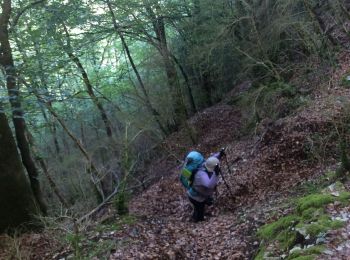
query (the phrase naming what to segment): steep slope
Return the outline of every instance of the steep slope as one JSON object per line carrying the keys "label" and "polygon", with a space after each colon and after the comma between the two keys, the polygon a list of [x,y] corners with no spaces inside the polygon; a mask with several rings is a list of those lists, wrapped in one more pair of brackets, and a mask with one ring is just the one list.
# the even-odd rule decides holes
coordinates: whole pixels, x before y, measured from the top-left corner
{"label": "steep slope", "polygon": [[[263,225],[290,213],[294,210],[290,199],[305,192],[305,188],[300,188],[308,180],[312,181],[320,179],[327,171],[336,169],[339,164],[339,135],[348,138],[347,127],[350,120],[350,90],[341,86],[342,79],[348,72],[349,56],[343,55],[338,69],[331,74],[330,80],[319,80],[320,85],[310,95],[308,104],[295,111],[290,115],[276,121],[264,120],[257,126],[255,136],[244,136],[241,132],[244,118],[241,114],[241,108],[228,105],[230,99],[247,90],[247,84],[241,85],[238,91],[228,94],[226,100],[195,115],[188,123],[194,128],[198,143],[192,146],[186,131],[182,130],[169,136],[162,145],[162,154],[152,164],[148,170],[150,176],[158,176],[158,180],[143,192],[135,196],[130,203],[130,213],[137,220],[119,225],[118,218],[109,219],[112,228],[107,231],[102,231],[94,224],[72,237],[68,247],[49,239],[48,234],[25,236],[23,246],[25,250],[33,250],[29,259],[39,259],[48,258],[59,259],[89,249],[88,242],[94,241],[102,253],[101,258],[118,259],[253,259],[261,243],[255,232]],[[203,223],[189,223],[192,208],[178,179],[180,161],[187,152],[193,149],[200,150],[206,157],[223,147],[227,147],[227,158],[222,163],[223,174],[230,188],[230,191],[221,180],[217,191],[215,204],[208,209],[209,215]],[[350,216],[342,229],[329,233],[329,238],[325,239],[327,249],[319,259],[346,259],[349,245],[345,240],[349,237]],[[329,211],[334,218],[349,214],[349,208],[331,204]],[[86,235],[86,241],[82,243],[80,235]],[[106,208],[100,215],[113,211]],[[108,240],[108,249],[103,247]],[[103,222],[106,218],[102,217],[98,222]]]}
{"label": "steep slope", "polygon": [[[130,258],[147,259],[250,259],[254,255],[259,243],[254,235],[258,226],[264,223],[272,211],[280,215],[287,213],[292,209],[283,206],[283,201],[298,191],[294,188],[308,180],[316,179],[328,169],[334,168],[339,159],[336,132],[347,118],[350,104],[350,90],[339,87],[340,77],[345,72],[342,68],[333,75],[330,85],[321,86],[319,91],[313,93],[309,104],[292,115],[271,123],[259,125],[260,133],[254,140],[238,139],[241,116],[238,110],[224,104],[219,104],[203,111],[194,117],[190,122],[195,128],[199,138],[196,146],[190,146],[184,131],[176,133],[167,139],[164,145],[176,157],[180,158],[191,149],[197,149],[208,155],[223,146],[227,147],[228,166],[223,162],[224,175],[234,194],[233,198],[222,182],[219,187],[215,206],[210,209],[212,215],[203,223],[195,224],[188,222],[191,207],[178,180],[178,170],[175,166],[172,170],[163,173],[164,177],[142,194],[134,199],[131,204],[131,212],[144,220],[137,224],[128,231],[133,242],[115,252],[111,259]],[[240,158],[236,164],[231,164],[236,158]]]}

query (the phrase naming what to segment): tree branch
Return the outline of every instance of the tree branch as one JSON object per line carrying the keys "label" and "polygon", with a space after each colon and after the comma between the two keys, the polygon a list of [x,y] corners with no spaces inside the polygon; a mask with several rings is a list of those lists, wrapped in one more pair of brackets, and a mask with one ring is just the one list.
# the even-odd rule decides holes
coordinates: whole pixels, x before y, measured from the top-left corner
{"label": "tree branch", "polygon": [[13,29],[17,24],[21,16],[28,10],[36,5],[46,2],[46,0],[40,0],[33,2],[24,7],[18,14],[17,12],[17,14],[13,20],[13,22],[11,26],[10,31],[14,30]]}

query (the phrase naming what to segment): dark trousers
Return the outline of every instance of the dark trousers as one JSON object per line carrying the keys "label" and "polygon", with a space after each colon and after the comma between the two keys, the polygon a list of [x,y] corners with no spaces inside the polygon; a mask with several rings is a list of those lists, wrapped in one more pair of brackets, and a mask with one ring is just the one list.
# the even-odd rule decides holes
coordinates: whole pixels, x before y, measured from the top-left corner
{"label": "dark trousers", "polygon": [[204,213],[206,202],[199,202],[189,197],[190,202],[193,204],[194,208],[193,214],[192,217],[195,222],[202,221],[204,220]]}

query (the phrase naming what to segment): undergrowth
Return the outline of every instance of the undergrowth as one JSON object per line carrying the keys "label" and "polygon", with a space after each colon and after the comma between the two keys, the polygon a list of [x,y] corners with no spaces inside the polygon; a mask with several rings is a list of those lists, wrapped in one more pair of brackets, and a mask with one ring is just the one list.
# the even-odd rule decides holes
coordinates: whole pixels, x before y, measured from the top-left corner
{"label": "undergrowth", "polygon": [[292,85],[279,81],[266,84],[261,84],[258,86],[233,98],[229,104],[238,106],[241,108],[243,116],[247,119],[242,121],[247,123],[241,127],[244,133],[250,133],[256,125],[264,118],[268,118],[274,121],[290,114],[298,108],[306,103],[306,99],[298,93],[296,88]]}
{"label": "undergrowth", "polygon": [[[287,257],[286,259],[313,259],[323,251],[324,246],[316,244],[317,239],[328,231],[340,228],[344,225],[344,222],[337,220],[333,220],[327,213],[325,209],[328,204],[338,202],[344,205],[349,205],[350,193],[345,191],[344,186],[339,182],[332,184],[332,189],[337,190],[330,195],[330,191],[326,189],[322,189],[322,184],[315,188],[315,192],[295,200],[295,209],[290,215],[284,216],[273,222],[263,226],[258,230],[257,235],[262,241],[260,248],[255,258],[256,260],[283,255]],[[327,183],[327,178],[333,178],[334,174],[328,173],[321,179]],[[269,245],[273,245],[273,251]]]}
{"label": "undergrowth", "polygon": [[108,259],[110,252],[114,250],[119,246],[123,244],[123,241],[118,241],[114,238],[113,234],[125,226],[129,226],[134,224],[137,220],[136,216],[128,215],[123,215],[107,224],[101,224],[94,227],[94,229],[87,232],[79,231],[76,229],[66,235],[66,241],[70,246],[71,250],[73,254],[73,258],[77,260],[86,259]]}

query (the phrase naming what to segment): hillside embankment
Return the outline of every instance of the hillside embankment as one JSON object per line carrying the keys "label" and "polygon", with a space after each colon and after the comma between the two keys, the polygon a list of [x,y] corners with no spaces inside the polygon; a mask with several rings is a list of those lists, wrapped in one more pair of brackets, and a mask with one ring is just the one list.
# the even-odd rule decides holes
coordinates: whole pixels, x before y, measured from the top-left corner
{"label": "hillside embankment", "polygon": [[[297,211],[303,201],[299,199],[313,193],[324,194],[326,188],[334,184],[337,180],[334,173],[340,162],[339,140],[350,136],[347,130],[350,117],[350,90],[340,83],[348,71],[348,59],[344,57],[339,67],[317,88],[308,93],[306,103],[287,115],[276,120],[265,118],[255,125],[248,136],[242,129],[247,119],[241,108],[230,103],[250,89],[246,85],[242,86],[242,91],[236,91],[228,94],[226,99],[219,103],[198,113],[188,121],[196,136],[197,143],[193,146],[184,129],[172,134],[162,143],[163,156],[156,159],[148,169],[148,175],[158,176],[157,180],[143,192],[134,196],[129,203],[129,218],[117,216],[112,208],[106,209],[91,223],[69,238],[69,246],[52,237],[53,233],[32,234],[20,237],[15,241],[3,240],[3,257],[10,255],[8,248],[17,242],[19,251],[27,253],[29,259],[63,259],[70,256],[92,259],[251,259],[264,259],[268,256],[295,259],[299,257],[313,257],[299,259],[347,259],[350,245],[345,241],[349,238],[350,218],[347,193],[349,186],[346,180],[340,191],[330,190],[326,199],[311,208],[321,211],[326,222],[321,222],[320,232],[312,233],[314,240],[305,244],[309,234],[294,231],[302,224],[313,224],[313,217],[307,218],[302,214],[310,206]],[[194,223],[189,221],[192,208],[178,179],[180,161],[189,150],[197,150],[208,156],[222,147],[226,147],[226,157],[221,164],[222,172],[230,189],[221,181],[216,192],[214,205],[208,208],[204,222]],[[292,241],[281,238],[277,241],[273,237],[285,236],[304,236],[301,243],[296,237]],[[314,246],[322,246],[311,252],[296,254],[297,250],[303,250]],[[278,223],[272,228],[265,224]],[[335,219],[343,222],[334,224]],[[293,233],[280,233],[286,230]],[[287,217],[290,221],[286,221],[283,217]],[[296,219],[289,218],[292,214]]]}

